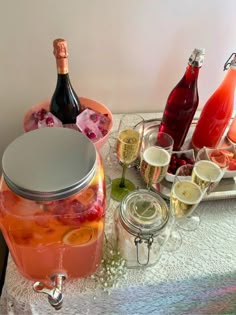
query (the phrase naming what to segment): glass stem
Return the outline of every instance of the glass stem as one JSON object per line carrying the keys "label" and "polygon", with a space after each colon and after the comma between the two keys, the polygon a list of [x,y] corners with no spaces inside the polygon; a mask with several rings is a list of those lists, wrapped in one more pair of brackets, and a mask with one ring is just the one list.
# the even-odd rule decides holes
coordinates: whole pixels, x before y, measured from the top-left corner
{"label": "glass stem", "polygon": [[127,164],[123,164],[122,175],[120,183],[119,187],[120,186],[122,188],[126,187],[125,186],[125,175],[127,168]]}

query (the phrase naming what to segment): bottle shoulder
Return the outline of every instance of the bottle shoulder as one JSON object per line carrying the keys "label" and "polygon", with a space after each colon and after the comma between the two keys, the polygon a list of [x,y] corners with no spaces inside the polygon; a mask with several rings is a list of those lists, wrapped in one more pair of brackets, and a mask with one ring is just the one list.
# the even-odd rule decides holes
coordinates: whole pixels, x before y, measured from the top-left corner
{"label": "bottle shoulder", "polygon": [[224,78],[221,83],[217,89],[217,90],[221,90],[226,89],[229,91],[234,92],[235,87],[236,83],[236,68],[230,68],[226,74]]}
{"label": "bottle shoulder", "polygon": [[187,85],[183,85],[177,85],[173,88],[168,97],[167,102],[167,103],[171,102],[178,103],[183,103],[187,104],[188,103],[193,103],[198,102],[198,90],[197,85],[191,88]]}
{"label": "bottle shoulder", "polygon": [[55,90],[51,99],[50,106],[50,110],[57,118],[61,120],[63,124],[69,124],[74,123],[76,122],[76,118],[80,113],[82,111],[82,107],[80,103],[79,99],[71,84],[70,84],[68,80],[66,82],[58,80]]}
{"label": "bottle shoulder", "polygon": [[185,73],[184,75],[174,87],[171,91],[170,94],[172,94],[179,91],[185,91],[187,93],[194,93],[199,90],[198,89],[197,78],[189,77]]}
{"label": "bottle shoulder", "polygon": [[218,115],[218,113],[222,113],[222,117],[228,115],[226,114],[233,111],[234,103],[234,95],[227,93],[222,94],[219,90],[218,92],[213,93],[209,99],[208,99],[203,108],[202,113],[206,114],[208,111],[210,116],[209,118],[212,118],[212,114],[214,116]]}
{"label": "bottle shoulder", "polygon": [[57,84],[55,90],[53,94],[52,99],[56,99],[57,98],[63,102],[65,103],[73,100],[79,103],[79,98],[72,85],[70,81],[69,77],[58,77]]}
{"label": "bottle shoulder", "polygon": [[212,103],[217,103],[218,105],[223,104],[229,104],[229,103],[233,106],[234,99],[234,95],[236,83],[236,71],[233,72],[235,73],[228,73],[222,82],[211,95],[208,99],[205,105],[206,106]]}

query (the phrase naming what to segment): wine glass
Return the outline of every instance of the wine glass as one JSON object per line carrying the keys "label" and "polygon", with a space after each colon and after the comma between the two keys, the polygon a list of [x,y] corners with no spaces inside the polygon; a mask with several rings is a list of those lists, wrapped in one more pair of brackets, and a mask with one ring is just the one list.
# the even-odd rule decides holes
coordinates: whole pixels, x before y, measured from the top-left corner
{"label": "wine glass", "polygon": [[217,164],[214,162],[209,160],[207,152],[207,150],[205,147],[200,150],[199,151],[197,155],[196,160],[193,177],[194,182],[195,182],[202,188],[207,188],[206,190],[206,194],[210,194],[217,186],[224,175],[225,172],[228,166],[228,165],[227,161],[222,168]]}
{"label": "wine glass", "polygon": [[206,193],[209,194],[212,192],[219,183],[222,178],[224,174],[224,170],[219,167],[216,163],[206,160],[202,160],[195,163],[193,175],[193,181],[203,189],[206,189]]}
{"label": "wine glass", "polygon": [[130,114],[124,115],[121,118],[118,130],[117,140],[116,147],[116,151],[118,160],[122,165],[122,178],[117,178],[112,181],[112,187],[111,196],[115,201],[120,201],[130,192],[135,190],[136,188],[133,182],[125,178],[126,171],[128,167],[132,162],[136,160],[140,152],[142,141],[144,129],[144,119],[140,115],[136,114]]}
{"label": "wine glass", "polygon": [[166,248],[167,251],[174,251],[178,249],[182,243],[182,237],[177,228],[178,227],[188,230],[194,230],[198,227],[200,220],[198,216],[192,216],[192,214],[199,204],[203,197],[205,192],[206,188],[202,189],[192,180],[192,176],[194,168],[193,164],[188,164],[181,166],[177,169],[171,191],[170,198],[170,207],[171,213],[174,218],[174,223]]}
{"label": "wine glass", "polygon": [[158,130],[154,129],[147,133],[144,138],[142,150],[141,155],[140,172],[142,177],[147,185],[147,189],[150,190],[151,186],[160,182],[165,176],[169,165],[174,142],[171,136],[163,132],[158,133]]}
{"label": "wine glass", "polygon": [[99,152],[102,158],[104,167],[106,173],[110,173],[115,170],[114,169],[117,165],[117,169],[119,169],[120,166],[117,157],[115,146],[115,144],[117,140],[117,133],[118,132],[114,131],[112,132],[111,132],[108,139],[102,147],[98,149]]}
{"label": "wine glass", "polygon": [[[224,173],[222,169],[215,163],[207,160],[200,160],[195,163],[192,169],[191,175],[191,179],[194,183],[198,185],[201,190],[203,194],[203,196],[206,194],[210,194],[210,193],[218,184],[223,176]],[[177,222],[178,227],[179,227],[184,230],[188,231],[192,231],[196,230],[200,223],[200,217],[196,215],[192,216],[187,216],[185,220],[181,220]]]}
{"label": "wine glass", "polygon": [[143,149],[149,144],[153,145],[158,146],[164,149],[170,153],[170,155],[172,154],[174,142],[173,138],[168,134],[164,132],[159,132],[159,127],[155,127],[157,128],[153,128],[145,134],[143,144]]}

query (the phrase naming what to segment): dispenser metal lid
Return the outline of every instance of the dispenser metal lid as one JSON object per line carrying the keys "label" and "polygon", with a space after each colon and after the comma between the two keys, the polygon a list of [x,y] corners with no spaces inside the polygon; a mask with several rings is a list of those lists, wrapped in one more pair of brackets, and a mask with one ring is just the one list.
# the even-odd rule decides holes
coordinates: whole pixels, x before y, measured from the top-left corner
{"label": "dispenser metal lid", "polygon": [[68,128],[60,128],[54,127],[52,128],[44,128],[35,130],[24,134],[13,141],[6,149],[3,155],[2,162],[3,175],[6,183],[12,191],[24,198],[39,201],[46,201],[62,199],[67,197],[86,187],[93,177],[96,169],[96,150],[94,145],[89,139],[79,132]]}

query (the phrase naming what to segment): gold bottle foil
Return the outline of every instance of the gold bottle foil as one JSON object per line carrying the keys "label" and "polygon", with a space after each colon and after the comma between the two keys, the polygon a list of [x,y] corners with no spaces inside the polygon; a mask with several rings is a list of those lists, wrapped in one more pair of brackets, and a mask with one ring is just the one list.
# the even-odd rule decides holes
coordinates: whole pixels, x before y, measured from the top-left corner
{"label": "gold bottle foil", "polygon": [[68,73],[68,55],[67,42],[63,39],[57,39],[53,41],[53,52],[55,56],[57,65],[57,70],[59,74],[64,74]]}

